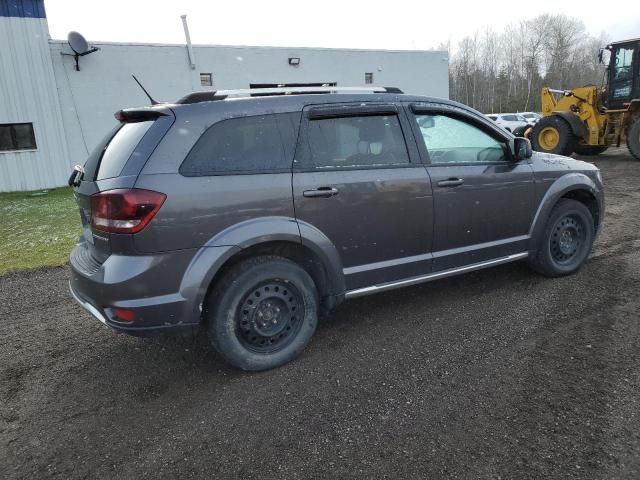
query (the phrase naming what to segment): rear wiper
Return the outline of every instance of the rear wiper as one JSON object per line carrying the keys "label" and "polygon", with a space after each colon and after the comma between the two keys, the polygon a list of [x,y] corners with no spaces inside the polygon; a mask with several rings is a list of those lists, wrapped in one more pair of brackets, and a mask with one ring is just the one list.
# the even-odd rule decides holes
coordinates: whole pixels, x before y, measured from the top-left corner
{"label": "rear wiper", "polygon": [[84,172],[85,174],[84,167],[80,165],[75,165],[73,169],[72,173],[69,178],[68,183],[69,186],[75,187],[79,186],[83,178]]}

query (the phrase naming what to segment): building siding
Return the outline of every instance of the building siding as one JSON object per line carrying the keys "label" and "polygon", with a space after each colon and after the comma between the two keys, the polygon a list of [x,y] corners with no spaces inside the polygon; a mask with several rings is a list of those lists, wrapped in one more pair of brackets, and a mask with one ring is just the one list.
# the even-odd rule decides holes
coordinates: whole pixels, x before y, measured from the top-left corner
{"label": "building siding", "polygon": [[32,122],[34,127],[37,149],[33,151],[0,152],[0,191],[21,190],[30,190],[63,185],[69,172],[68,152],[49,47],[47,40],[48,32],[46,20],[26,17],[0,17],[0,101],[0,123]]}
{"label": "building siding", "polygon": [[[448,60],[446,51],[385,51],[303,48],[213,46],[194,45],[196,69],[190,68],[185,45],[94,43],[90,45],[100,47],[99,52],[80,58],[80,72],[75,71],[73,58],[59,54],[69,49],[65,42],[52,41],[51,53],[72,163],[82,163],[89,152],[115,124],[114,113],[122,108],[146,105],[150,102],[130,76],[134,73],[154,98],[160,101],[174,101],[192,91],[249,88],[251,83],[286,83],[337,82],[338,86],[363,86],[366,71],[374,73],[374,86],[396,86],[409,93],[448,98]],[[200,87],[199,73],[201,73],[212,73],[213,88]],[[301,58],[300,66],[294,68],[288,64],[288,57]]]}

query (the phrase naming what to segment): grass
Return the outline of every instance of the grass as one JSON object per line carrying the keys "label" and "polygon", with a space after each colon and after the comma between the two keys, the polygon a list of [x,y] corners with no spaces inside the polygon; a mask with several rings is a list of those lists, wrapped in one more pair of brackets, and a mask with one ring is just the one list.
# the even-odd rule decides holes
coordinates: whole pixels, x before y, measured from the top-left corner
{"label": "grass", "polygon": [[77,207],[70,187],[32,192],[0,193],[0,274],[12,271],[62,265],[67,262],[70,251],[81,233],[81,223]]}

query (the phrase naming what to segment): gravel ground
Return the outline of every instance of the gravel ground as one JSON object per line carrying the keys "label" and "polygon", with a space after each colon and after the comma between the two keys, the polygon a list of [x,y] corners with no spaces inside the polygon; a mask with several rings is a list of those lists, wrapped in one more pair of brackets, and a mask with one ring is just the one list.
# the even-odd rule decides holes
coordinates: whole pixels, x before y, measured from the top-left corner
{"label": "gravel ground", "polygon": [[112,333],[71,302],[67,289],[67,267],[10,274],[0,277],[0,478],[105,478],[370,478],[640,478],[640,327],[638,320],[640,273],[640,165],[621,150],[597,158],[608,191],[606,225],[589,264],[573,277],[552,280],[533,274],[521,263],[346,302],[322,322],[310,346],[299,359],[279,369],[261,374],[246,374],[229,368],[201,342],[171,339],[138,339]]}

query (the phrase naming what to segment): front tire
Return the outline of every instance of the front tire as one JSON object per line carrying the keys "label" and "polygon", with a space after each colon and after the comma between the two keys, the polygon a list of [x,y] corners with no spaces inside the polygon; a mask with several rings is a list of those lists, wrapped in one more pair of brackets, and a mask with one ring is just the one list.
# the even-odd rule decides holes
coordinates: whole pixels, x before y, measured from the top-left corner
{"label": "front tire", "polygon": [[594,221],[590,211],[583,203],[570,199],[561,199],[551,212],[538,246],[536,254],[529,262],[530,266],[538,272],[550,277],[555,277],[567,275],[574,273],[581,268],[590,254],[595,235]]}
{"label": "front tire", "polygon": [[261,371],[281,366],[296,357],[306,346],[316,329],[318,317],[318,294],[313,280],[305,270],[290,260],[275,256],[261,256],[245,260],[231,268],[213,289],[208,298],[204,317],[212,344],[227,362],[238,368],[249,371]]}
{"label": "front tire", "polygon": [[529,138],[535,151],[568,156],[573,152],[576,145],[576,138],[571,129],[570,125],[563,119],[555,114],[542,119],[534,126]]}

